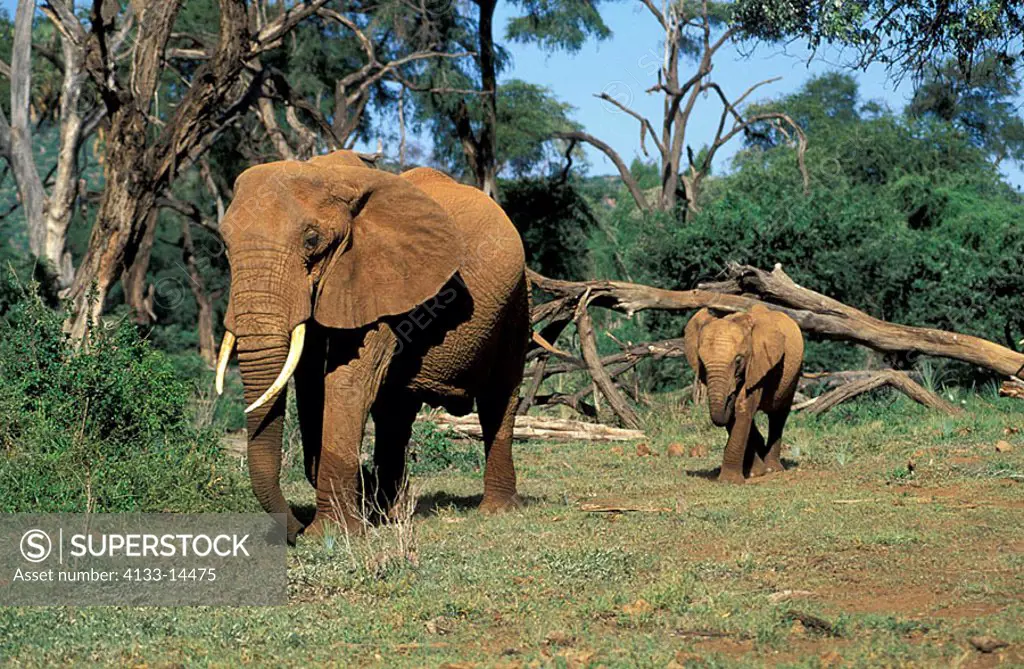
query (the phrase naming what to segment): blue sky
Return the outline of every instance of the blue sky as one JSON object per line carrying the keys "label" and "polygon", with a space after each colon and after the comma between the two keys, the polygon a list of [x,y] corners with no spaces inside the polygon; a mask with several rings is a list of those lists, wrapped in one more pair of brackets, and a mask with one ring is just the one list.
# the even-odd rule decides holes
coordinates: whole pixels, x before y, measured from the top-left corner
{"label": "blue sky", "polygon": [[[510,67],[502,74],[502,80],[516,78],[550,87],[558,98],[575,106],[574,118],[589,132],[614,147],[627,163],[641,154],[638,121],[593,96],[604,91],[650,118],[657,129],[661,118],[661,95],[644,93],[656,82],[657,64],[660,59],[660,28],[639,2],[602,2],[602,13],[614,36],[601,42],[590,40],[578,54],[546,53],[534,46],[504,43],[504,27],[510,14],[509,2],[499,4],[496,19],[497,34],[512,56]],[[808,63],[809,52],[800,44],[787,47],[760,46],[748,53],[742,53],[735,47],[724,47],[716,58],[713,76],[729,96],[736,97],[754,83],[772,77],[783,77],[780,81],[760,89],[752,96],[751,101],[781,96],[796,90],[811,76],[840,68],[841,53],[822,53]],[[872,66],[865,72],[855,72],[863,100],[878,100],[897,110],[905,105],[913,91],[908,80],[896,87],[881,66]],[[692,119],[687,141],[696,149],[712,139],[721,108],[710,98],[699,102]],[[588,146],[587,151],[591,174],[613,174],[615,170],[611,162],[598,151]],[[718,153],[715,169],[722,171],[742,142],[739,138]],[[1020,189],[1024,185],[1024,172],[1010,165],[1003,170],[1009,180]],[[0,0],[0,4],[13,14],[16,0]],[[397,147],[386,146],[387,152],[397,151]],[[653,157],[654,146],[647,144]]]}

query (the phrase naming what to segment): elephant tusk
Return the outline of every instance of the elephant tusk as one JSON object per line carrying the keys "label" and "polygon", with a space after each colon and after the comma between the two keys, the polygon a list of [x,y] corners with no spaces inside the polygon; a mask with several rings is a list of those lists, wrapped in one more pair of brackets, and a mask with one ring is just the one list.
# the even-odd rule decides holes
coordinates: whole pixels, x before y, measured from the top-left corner
{"label": "elephant tusk", "polygon": [[301,323],[292,331],[289,351],[283,367],[277,378],[259,399],[244,410],[247,415],[265,404],[276,396],[286,385],[288,381],[294,373],[298,365],[303,349],[306,330],[306,323]]}
{"label": "elephant tusk", "polygon": [[231,354],[235,346],[236,338],[230,331],[226,331],[219,352],[216,368],[216,375],[215,388],[218,395],[223,395],[224,381],[226,371]]}

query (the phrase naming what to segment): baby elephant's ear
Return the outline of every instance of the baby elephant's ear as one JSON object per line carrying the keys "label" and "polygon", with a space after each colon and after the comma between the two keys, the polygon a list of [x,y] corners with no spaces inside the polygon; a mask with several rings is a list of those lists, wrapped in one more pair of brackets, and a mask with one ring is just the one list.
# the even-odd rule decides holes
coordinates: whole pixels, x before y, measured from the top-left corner
{"label": "baby elephant's ear", "polygon": [[389,173],[356,167],[332,167],[333,178],[340,179],[352,220],[351,237],[345,247],[338,249],[320,282],[314,315],[317,322],[328,327],[346,329],[359,328],[385,317],[405,313],[435,296],[460,268],[463,260],[463,244],[449,216],[431,197],[407,181]]}
{"label": "baby elephant's ear", "polygon": [[752,324],[752,356],[747,365],[746,380],[746,387],[754,387],[761,383],[771,370],[775,368],[782,362],[785,352],[785,335],[779,327],[775,315],[770,310],[758,304],[748,313]]}
{"label": "baby elephant's ear", "polygon": [[695,373],[697,373],[699,364],[698,353],[701,331],[707,323],[716,319],[707,308],[703,308],[691,317],[684,330],[684,351],[689,364]]}

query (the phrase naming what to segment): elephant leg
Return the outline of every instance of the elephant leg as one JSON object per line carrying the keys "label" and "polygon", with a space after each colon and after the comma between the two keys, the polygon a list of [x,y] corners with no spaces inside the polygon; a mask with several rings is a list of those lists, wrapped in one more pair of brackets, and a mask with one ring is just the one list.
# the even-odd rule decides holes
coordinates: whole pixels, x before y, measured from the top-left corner
{"label": "elephant leg", "polygon": [[765,467],[767,472],[780,472],[785,470],[781,460],[781,456],[782,434],[790,412],[789,405],[785,409],[768,414],[769,423],[767,449],[767,452],[764,458]]}
{"label": "elephant leg", "polygon": [[745,474],[750,470],[750,462],[748,458],[748,443],[753,422],[754,408],[758,405],[745,396],[736,398],[735,411],[732,419],[727,426],[729,435],[718,480],[723,482],[736,483],[743,483]]}
{"label": "elephant leg", "polygon": [[324,331],[312,323],[307,332],[306,342],[300,363],[295,373],[296,404],[303,447],[305,476],[315,489],[317,483],[317,474],[322,445],[324,417],[324,392],[326,353],[326,337]]}
{"label": "elephant leg", "polygon": [[485,452],[486,460],[484,478],[484,493],[480,508],[486,513],[494,513],[509,509],[519,508],[522,504],[516,492],[516,475],[512,455],[512,439],[518,396],[516,392],[505,392],[500,394],[484,396],[478,399],[478,411],[485,444]]}
{"label": "elephant leg", "polygon": [[350,532],[361,532],[365,524],[359,497],[361,467],[360,454],[366,420],[391,361],[396,340],[390,328],[382,324],[360,335],[363,339],[354,346],[350,336],[339,336],[337,344],[333,339],[329,348],[324,386],[325,404],[322,432],[322,448],[316,479],[316,516],[306,532],[315,535],[323,532],[325,522],[335,522]]}
{"label": "elephant leg", "polygon": [[407,449],[416,415],[423,403],[407,393],[397,393],[380,397],[371,410],[375,425],[374,465],[375,475],[371,478],[372,488],[366,492],[372,496],[373,510],[386,518],[405,486]]}
{"label": "elephant leg", "polygon": [[748,440],[747,450],[744,467],[748,470],[751,477],[758,477],[768,473],[765,463],[764,458],[767,452],[765,441],[758,429],[756,422],[752,420]]}

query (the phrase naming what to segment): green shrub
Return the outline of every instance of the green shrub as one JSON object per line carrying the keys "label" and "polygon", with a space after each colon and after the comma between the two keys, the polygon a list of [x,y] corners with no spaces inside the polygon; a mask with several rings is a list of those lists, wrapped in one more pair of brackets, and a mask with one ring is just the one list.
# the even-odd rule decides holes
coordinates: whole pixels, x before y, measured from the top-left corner
{"label": "green shrub", "polygon": [[463,472],[479,471],[483,465],[482,449],[475,444],[468,444],[455,440],[456,434],[449,428],[445,428],[430,422],[416,422],[413,429],[411,449],[411,463],[410,470],[412,474],[435,473],[452,469]]}
{"label": "green shrub", "polygon": [[190,381],[177,372],[168,356],[152,349],[125,320],[115,327],[94,327],[80,348],[62,331],[63,315],[46,307],[39,298],[24,291],[0,322],[0,415],[6,417],[0,428],[0,512],[97,511],[173,511],[184,512],[236,510],[253,505],[240,477],[221,460],[219,444],[213,427],[196,425]]}

